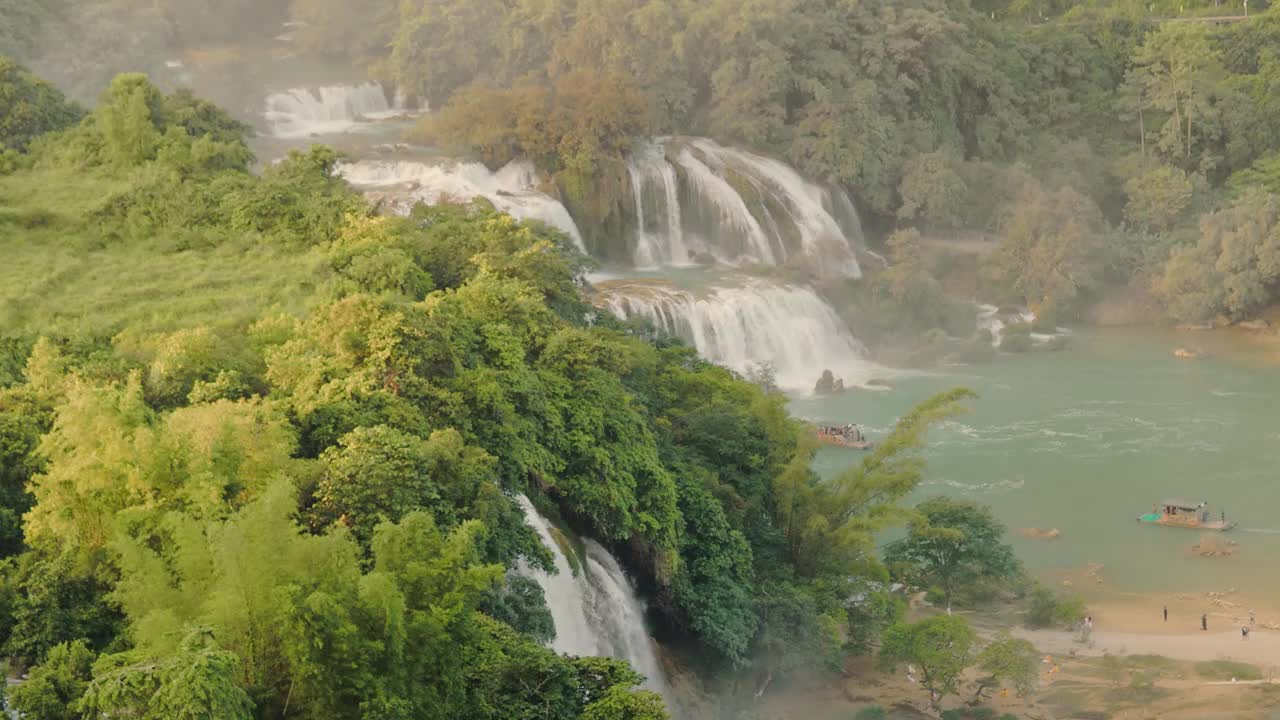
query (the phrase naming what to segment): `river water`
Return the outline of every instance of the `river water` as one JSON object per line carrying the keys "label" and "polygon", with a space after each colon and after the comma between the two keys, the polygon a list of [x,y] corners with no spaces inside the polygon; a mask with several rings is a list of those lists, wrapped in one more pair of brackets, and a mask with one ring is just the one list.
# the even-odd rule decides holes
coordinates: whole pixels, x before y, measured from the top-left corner
{"label": "river water", "polygon": [[[1280,370],[1257,342],[1240,335],[1184,334],[1152,330],[1077,331],[1068,351],[1000,357],[992,363],[895,378],[892,392],[852,392],[838,397],[794,399],[793,412],[815,420],[864,422],[873,437],[886,435],[897,418],[931,394],[955,386],[967,386],[981,396],[969,404],[973,411],[937,428],[929,437],[927,478],[914,499],[943,494],[968,498],[990,505],[1010,529],[1010,540],[1034,576],[1053,581],[1092,562],[1105,564],[1101,573],[1109,589],[1136,592],[1199,592],[1236,587],[1243,593],[1262,594],[1280,590],[1274,559],[1280,556]],[[1137,524],[1135,517],[1168,496],[1208,501],[1215,519],[1222,511],[1240,527],[1226,536],[1240,543],[1232,557],[1201,558],[1189,550],[1201,537],[1194,531]],[[859,457],[848,450],[827,449],[817,458],[820,471],[828,476]],[[1193,361],[1174,359],[1171,351],[1179,346],[1201,347],[1209,356]],[[1021,528],[1060,529],[1057,540],[1031,539],[1016,533]]]}

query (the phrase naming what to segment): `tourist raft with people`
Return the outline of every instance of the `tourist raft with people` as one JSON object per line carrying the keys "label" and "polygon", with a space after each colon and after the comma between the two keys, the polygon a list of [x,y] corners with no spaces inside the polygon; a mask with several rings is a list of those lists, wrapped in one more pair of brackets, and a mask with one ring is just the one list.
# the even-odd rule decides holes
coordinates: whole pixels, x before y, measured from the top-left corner
{"label": "tourist raft with people", "polygon": [[853,424],[848,424],[844,426],[818,425],[817,430],[819,440],[824,443],[852,449],[867,450],[874,447],[874,443],[867,439],[858,426]]}
{"label": "tourist raft with people", "polygon": [[1207,502],[1195,502],[1179,499],[1168,499],[1157,505],[1153,505],[1151,512],[1138,516],[1137,520],[1142,523],[1147,523],[1209,531],[1225,531],[1235,527],[1235,522],[1227,522],[1224,511],[1218,520],[1211,520]]}

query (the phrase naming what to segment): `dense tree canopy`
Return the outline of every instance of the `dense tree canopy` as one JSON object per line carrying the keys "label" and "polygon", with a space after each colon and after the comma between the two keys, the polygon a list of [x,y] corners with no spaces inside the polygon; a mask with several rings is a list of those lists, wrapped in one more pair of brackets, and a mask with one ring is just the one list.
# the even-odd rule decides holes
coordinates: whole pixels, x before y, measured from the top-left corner
{"label": "dense tree canopy", "polygon": [[[661,698],[637,689],[640,678],[620,661],[561,657],[541,645],[557,634],[540,587],[520,573],[527,565],[553,571],[552,557],[523,518],[515,495],[525,493],[568,531],[596,538],[617,553],[651,596],[661,631],[686,637],[714,669],[759,665],[777,673],[833,662],[845,651],[861,651],[899,614],[871,537],[909,516],[897,505],[923,477],[920,449],[928,427],[955,412],[968,391],[946,393],[918,408],[863,464],[826,483],[813,471],[811,431],[787,414],[785,396],[702,360],[686,345],[653,339],[593,311],[581,292],[585,260],[562,233],[500,214],[484,204],[417,207],[408,218],[381,217],[334,174],[336,155],[324,147],[293,153],[258,176],[250,173],[244,126],[190,93],[164,94],[141,75],[122,75],[81,123],[37,136],[0,187],[5,217],[46,219],[7,223],[18,267],[33,268],[50,238],[62,236],[86,254],[84,263],[152,269],[136,282],[46,306],[24,300],[25,283],[9,289],[0,330],[6,340],[0,398],[0,504],[5,652],[36,670],[20,705],[30,717],[374,717],[643,719],[666,718]],[[567,74],[554,102],[570,104],[558,142],[618,161],[624,149],[592,125],[590,83]],[[56,199],[25,188],[62,181]],[[227,306],[240,293],[278,300]],[[194,262],[210,268],[200,277],[174,270]],[[188,286],[172,296],[172,273]],[[277,272],[254,273],[265,259]]]}
{"label": "dense tree canopy", "polygon": [[928,500],[915,507],[921,518],[910,523],[907,537],[891,545],[886,552],[886,563],[902,563],[905,576],[925,586],[937,585],[941,590],[944,604],[949,610],[955,593],[967,586],[1011,580],[1022,571],[1010,546],[1003,542],[1003,525],[994,517],[989,509],[972,502],[939,497]]}

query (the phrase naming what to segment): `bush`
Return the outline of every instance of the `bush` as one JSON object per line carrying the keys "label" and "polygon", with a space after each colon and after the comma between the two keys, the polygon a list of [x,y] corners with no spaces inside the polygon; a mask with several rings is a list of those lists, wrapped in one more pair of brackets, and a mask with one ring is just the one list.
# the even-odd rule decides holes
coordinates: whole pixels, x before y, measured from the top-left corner
{"label": "bush", "polygon": [[1041,584],[1037,584],[1030,594],[1027,623],[1030,627],[1039,628],[1054,626],[1069,626],[1084,618],[1086,608],[1082,599],[1074,596],[1060,597],[1051,589]]}

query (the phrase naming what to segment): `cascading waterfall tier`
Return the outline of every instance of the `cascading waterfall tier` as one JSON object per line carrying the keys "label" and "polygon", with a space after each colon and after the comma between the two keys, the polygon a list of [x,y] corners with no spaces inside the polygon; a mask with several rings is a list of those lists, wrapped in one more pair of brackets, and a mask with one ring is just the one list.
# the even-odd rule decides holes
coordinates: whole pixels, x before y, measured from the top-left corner
{"label": "cascading waterfall tier", "polygon": [[280,138],[302,138],[314,135],[338,134],[352,131],[372,121],[385,120],[411,113],[401,96],[393,103],[388,102],[387,94],[380,84],[370,82],[358,85],[338,85],[313,88],[296,88],[267,96],[264,115],[273,136]]}
{"label": "cascading waterfall tier", "polygon": [[[611,554],[600,544],[590,539],[583,539],[583,552],[577,553],[563,536],[557,541],[557,532],[548,520],[538,513],[526,496],[520,495],[517,500],[529,524],[552,554],[557,571],[554,575],[525,566],[520,571],[540,584],[555,624],[556,636],[550,646],[558,652],[579,656],[607,656],[625,660],[645,678],[644,686],[670,699],[671,695],[651,639],[645,631],[643,606],[626,575]],[[574,553],[579,571],[575,573],[566,553]]]}
{"label": "cascading waterfall tier", "polygon": [[477,198],[485,198],[497,209],[519,219],[536,220],[566,232],[579,249],[585,251],[581,235],[576,224],[562,203],[537,189],[539,176],[530,162],[515,161],[494,172],[479,163],[444,160],[433,162],[402,160],[362,160],[357,162],[340,164],[337,172],[353,185],[387,201],[392,210],[405,214],[418,202],[433,204],[444,201],[465,201]]}
{"label": "cascading waterfall tier", "polygon": [[744,373],[765,365],[772,366],[779,386],[791,390],[810,390],[825,368],[833,371],[851,385],[884,375],[884,370],[865,360],[865,348],[848,331],[834,310],[812,289],[741,277],[731,285],[717,285],[701,291],[686,290],[666,281],[644,280],[620,280],[598,283],[596,303],[622,319],[646,318],[661,332],[681,338],[695,346],[703,358]]}
{"label": "cascading waterfall tier", "polygon": [[629,158],[628,171],[637,220],[632,262],[639,268],[688,265],[700,255],[734,267],[749,264],[781,265],[803,254],[824,274],[857,276],[861,273],[854,249],[863,242],[856,210],[846,194],[808,181],[785,163],[737,149],[725,147],[705,138],[662,138],[638,148]]}

